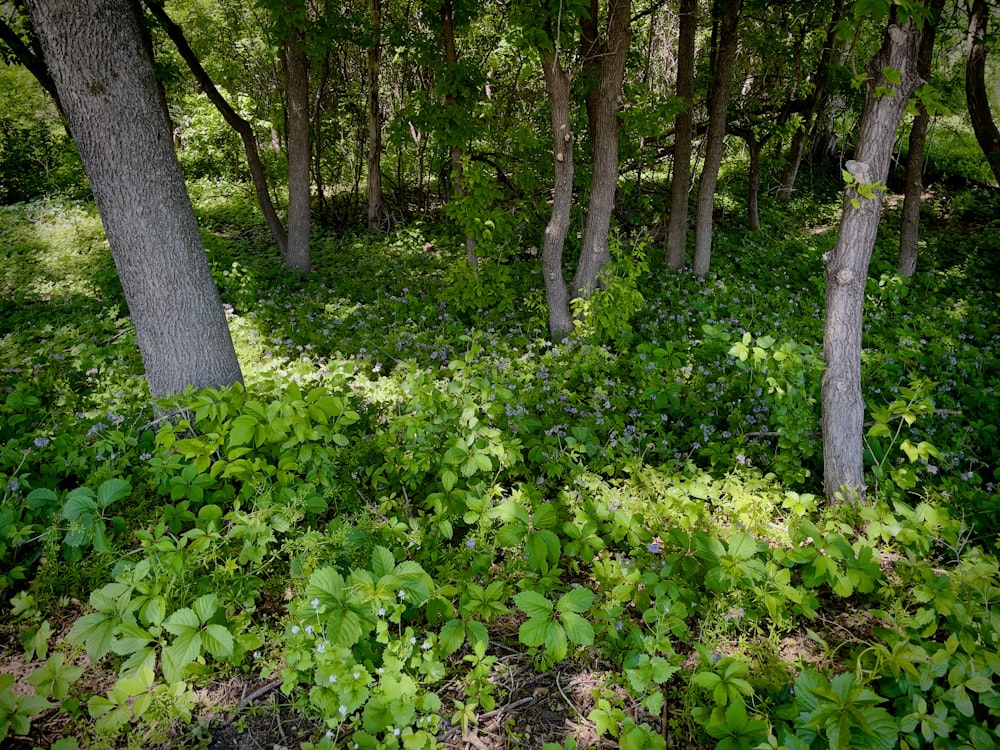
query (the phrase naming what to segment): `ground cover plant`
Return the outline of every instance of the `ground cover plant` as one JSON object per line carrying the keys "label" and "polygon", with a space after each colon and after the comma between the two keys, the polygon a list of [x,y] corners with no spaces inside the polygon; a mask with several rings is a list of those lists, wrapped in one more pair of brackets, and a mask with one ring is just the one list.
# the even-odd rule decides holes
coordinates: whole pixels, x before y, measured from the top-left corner
{"label": "ground cover plant", "polygon": [[[512,234],[480,245],[479,275],[465,268],[462,238],[432,216],[389,233],[324,234],[313,240],[313,272],[303,278],[281,270],[245,185],[205,181],[191,185],[207,248],[245,373],[246,385],[188,393],[151,410],[129,321],[93,205],[52,199],[4,207],[0,391],[0,601],[5,655],[0,682],[0,740],[22,747],[250,747],[255,742],[307,748],[578,747],[990,748],[1000,743],[998,530],[1000,333],[996,323],[996,194],[940,188],[927,204],[921,274],[906,282],[893,274],[894,214],[888,214],[866,290],[865,385],[869,505],[822,504],[819,420],[823,287],[821,255],[833,245],[837,212],[836,182],[818,173],[819,187],[779,213],[763,200],[763,229],[753,232],[731,217],[716,228],[717,271],[706,277],[663,271],[662,242],[643,231],[617,230],[606,288],[587,300],[587,321],[558,346],[548,342],[541,267]],[[722,187],[742,195],[737,173]]]}

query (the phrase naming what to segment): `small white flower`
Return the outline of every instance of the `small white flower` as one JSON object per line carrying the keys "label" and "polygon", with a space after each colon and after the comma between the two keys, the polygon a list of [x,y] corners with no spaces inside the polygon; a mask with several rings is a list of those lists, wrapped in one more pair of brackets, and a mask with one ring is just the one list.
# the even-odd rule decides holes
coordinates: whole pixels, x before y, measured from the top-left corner
{"label": "small white flower", "polygon": [[426,641],[421,645],[422,650],[429,650],[432,646],[432,645],[430,641]]}
{"label": "small white flower", "polygon": [[306,625],[305,631],[307,634],[311,634],[315,631],[312,625],[308,625],[307,627]]}
{"label": "small white flower", "polygon": [[360,673],[356,671],[352,674],[353,679],[357,680],[360,679]]}
{"label": "small white flower", "polygon": [[397,596],[400,600],[404,600],[406,596],[406,592],[404,590],[400,590],[397,592]]}
{"label": "small white flower", "polygon": [[334,738],[334,734],[332,730],[328,730],[325,734],[326,738],[331,740]]}
{"label": "small white flower", "polygon": [[318,610],[319,606],[319,602],[320,603],[318,598],[313,598],[310,602],[311,607],[315,610]]}
{"label": "small white flower", "polygon": [[409,644],[411,645],[415,645],[417,641],[416,637],[412,635],[409,639]]}
{"label": "small white flower", "polygon": [[330,675],[328,679],[328,683],[332,684],[336,683],[338,679],[337,675]]}
{"label": "small white flower", "polygon": [[324,642],[320,642],[322,643],[317,644],[316,648],[317,652],[321,654],[325,653],[326,647],[326,643]]}
{"label": "small white flower", "polygon": [[295,635],[299,633],[301,629],[298,625],[293,625],[291,629],[291,634]]}
{"label": "small white flower", "polygon": [[379,608],[378,613],[378,615],[380,618],[385,616],[386,614],[386,609],[384,608]]}
{"label": "small white flower", "polygon": [[341,715],[342,716],[346,716],[348,712],[348,709],[346,705],[341,704],[338,710]]}
{"label": "small white flower", "polygon": [[393,729],[393,734],[395,737],[399,737],[401,733],[401,730],[397,727]]}

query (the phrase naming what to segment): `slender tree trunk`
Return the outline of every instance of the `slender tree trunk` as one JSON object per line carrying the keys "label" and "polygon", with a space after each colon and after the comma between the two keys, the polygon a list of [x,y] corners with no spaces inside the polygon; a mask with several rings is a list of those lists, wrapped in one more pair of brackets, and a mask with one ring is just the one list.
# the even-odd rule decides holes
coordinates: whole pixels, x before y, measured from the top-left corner
{"label": "slender tree trunk", "polygon": [[305,274],[310,270],[310,248],[311,204],[309,98],[308,89],[309,61],[303,46],[304,38],[300,29],[291,26],[283,48],[283,58],[286,81],[287,113],[288,126],[287,139],[288,181],[288,247],[284,262],[286,268]]}
{"label": "slender tree trunk", "polygon": [[817,114],[823,110],[828,95],[826,83],[832,54],[837,42],[837,31],[843,9],[843,0],[836,0],[827,34],[826,40],[813,79],[814,86],[802,115],[801,127],[792,136],[787,160],[776,195],[776,201],[787,201],[792,195],[795,182],[812,127],[812,123]]}
{"label": "slender tree trunk", "polygon": [[592,152],[592,171],[590,195],[579,263],[573,280],[572,293],[586,298],[599,283],[599,274],[610,259],[609,235],[619,172],[618,147],[618,118],[621,105],[623,80],[631,32],[630,23],[631,0],[609,0],[606,39],[602,41],[597,33],[598,13],[598,0],[591,0],[590,15],[583,18],[584,74],[590,87],[586,95],[586,105]]}
{"label": "slender tree trunk", "polygon": [[[445,51],[445,58],[446,66],[449,71],[457,64],[457,49],[455,43],[452,0],[443,0],[440,12]],[[464,197],[465,193],[462,180],[465,158],[465,149],[460,145],[452,145],[451,150],[451,177],[454,194],[460,198]],[[465,242],[468,263],[474,269],[478,269],[478,258],[475,251],[476,241],[472,236],[466,235]],[[446,97],[446,104],[457,105],[457,100],[449,93]]]}
{"label": "slender tree trunk", "polygon": [[573,136],[570,114],[570,83],[559,59],[558,48],[549,28],[553,48],[540,48],[540,52],[551,116],[555,176],[552,213],[544,234],[542,262],[549,316],[550,335],[553,341],[562,341],[573,331],[568,292],[562,269],[562,258],[565,240],[569,230],[573,195]]}
{"label": "slender tree trunk", "polygon": [[275,209],[269,190],[263,166],[260,159],[258,143],[252,126],[234,110],[215,85],[186,39],[180,26],[173,21],[165,11],[162,3],[155,0],[144,0],[146,6],[164,29],[192,73],[200,87],[225,120],[239,135],[243,143],[249,170],[257,201],[283,258],[287,252],[287,233]]}
{"label": "slender tree trunk", "polygon": [[681,270],[685,265],[685,254],[688,225],[688,209],[690,188],[693,123],[693,104],[695,57],[695,38],[697,27],[697,0],[681,0],[679,15],[680,26],[679,30],[676,95],[684,108],[675,116],[675,130],[673,156],[673,174],[671,184],[671,201],[666,253],[667,266]]}
{"label": "slender tree trunk", "polygon": [[985,80],[987,49],[985,45],[990,9],[987,0],[974,0],[971,11],[967,47],[966,94],[968,108],[976,138],[988,161],[996,182],[1000,185],[1000,131],[992,118]]}
{"label": "slender tree trunk", "polygon": [[[843,215],[835,248],[825,256],[826,282],[824,353],[826,364],[822,386],[822,408],[825,494],[828,502],[862,502],[865,496],[863,457],[863,428],[864,406],[861,385],[861,360],[864,289],[881,213],[884,185],[888,172],[895,134],[908,99],[920,81],[916,67],[920,32],[911,19],[905,26],[890,25],[882,48],[868,64],[868,97],[859,128],[855,158],[844,166],[860,186],[883,186],[867,199],[850,185],[845,192]],[[902,72],[901,84],[893,84],[882,72],[888,69]]]}
{"label": "slender tree trunk", "polygon": [[736,56],[738,39],[738,23],[742,0],[715,0],[721,8],[721,19],[715,63],[705,157],[700,179],[696,207],[695,248],[693,270],[699,277],[709,273],[712,244],[714,197],[724,146],[730,81]]}
{"label": "slender tree trunk", "polygon": [[135,329],[152,397],[173,395],[189,387],[224,387],[242,379],[226,319],[210,271],[194,214],[177,160],[168,123],[157,100],[156,83],[129,0],[30,0],[27,4],[95,197]]}
{"label": "slender tree trunk", "polygon": [[372,30],[371,45],[368,50],[367,61],[368,113],[368,160],[367,185],[368,228],[377,230],[382,212],[381,157],[382,148],[381,135],[381,112],[379,90],[379,84],[381,41],[381,0],[369,0],[369,5]]}
{"label": "slender tree trunk", "polygon": [[[903,277],[912,277],[915,273],[918,257],[919,217],[922,192],[922,177],[926,137],[930,116],[922,102],[917,101],[918,112],[912,123],[908,144],[908,152],[905,173],[904,199],[902,211],[899,250],[897,266],[899,275]],[[944,0],[931,0],[927,6],[931,17],[922,30],[917,66],[918,74],[922,82],[929,80],[930,75],[936,27],[944,5]]]}

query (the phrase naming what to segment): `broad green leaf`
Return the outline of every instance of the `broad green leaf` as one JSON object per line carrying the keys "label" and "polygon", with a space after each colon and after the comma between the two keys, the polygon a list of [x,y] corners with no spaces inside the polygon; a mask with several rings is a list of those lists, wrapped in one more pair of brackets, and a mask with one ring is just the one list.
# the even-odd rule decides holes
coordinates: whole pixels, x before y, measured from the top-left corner
{"label": "broad green leaf", "polygon": [[89,488],[85,487],[80,487],[70,492],[67,496],[67,500],[62,510],[62,515],[68,520],[73,521],[78,520],[85,515],[95,515],[97,506],[95,493]]}
{"label": "broad green leaf", "polygon": [[523,591],[514,596],[514,600],[518,607],[530,618],[545,618],[549,616],[553,609],[553,605],[551,601],[539,594],[533,591]]}
{"label": "broad green leaf", "polygon": [[112,478],[104,482],[99,486],[97,494],[97,503],[102,508],[106,508],[113,503],[126,497],[131,490],[131,486],[129,482],[120,478]]}
{"label": "broad green leaf", "polygon": [[79,645],[83,644],[91,662],[96,663],[111,650],[115,628],[115,620],[100,611],[83,616],[76,621],[67,637],[68,642]]}
{"label": "broad green leaf", "polygon": [[197,614],[190,608],[185,607],[172,613],[169,617],[164,620],[163,625],[164,629],[176,636],[196,630],[200,627],[201,623]]}
{"label": "broad green leaf", "polygon": [[572,589],[561,597],[556,604],[556,609],[562,612],[568,612],[581,613],[586,611],[591,605],[594,598],[594,594],[591,590],[581,587]]}
{"label": "broad green leaf", "polygon": [[392,572],[396,566],[396,563],[393,555],[387,548],[380,546],[376,546],[373,552],[371,567],[372,572],[376,579],[380,579]]}
{"label": "broad green leaf", "polygon": [[529,647],[535,647],[543,645],[547,641],[549,630],[558,629],[558,625],[553,621],[549,619],[541,617],[527,619],[519,628],[519,638],[520,642]]}
{"label": "broad green leaf", "polygon": [[591,624],[585,619],[579,615],[573,612],[563,612],[560,617],[565,629],[566,635],[569,641],[577,645],[591,645],[594,641],[594,630]]}
{"label": "broad green leaf", "polygon": [[232,635],[228,629],[224,626],[219,624],[209,624],[205,629],[202,635],[202,646],[218,660],[229,658],[233,653],[234,643]]}

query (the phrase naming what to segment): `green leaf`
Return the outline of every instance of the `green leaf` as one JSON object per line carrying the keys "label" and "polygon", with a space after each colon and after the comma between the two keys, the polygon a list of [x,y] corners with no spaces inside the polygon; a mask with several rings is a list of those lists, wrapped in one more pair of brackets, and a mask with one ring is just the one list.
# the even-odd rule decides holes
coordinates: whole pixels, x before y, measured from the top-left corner
{"label": "green leaf", "polygon": [[115,628],[115,621],[106,614],[101,612],[96,612],[81,617],[76,621],[67,637],[68,641],[73,644],[83,644],[91,662],[96,663],[111,650]]}
{"label": "green leaf", "polygon": [[396,564],[393,554],[387,549],[381,546],[376,546],[373,552],[371,567],[372,572],[377,580],[393,572]]}
{"label": "green leaf", "polygon": [[591,645],[594,641],[594,630],[591,624],[585,619],[579,615],[573,612],[563,612],[560,617],[569,641],[577,645]]}
{"label": "green leaf", "polygon": [[551,601],[537,593],[532,591],[524,591],[514,596],[514,600],[518,607],[527,614],[529,618],[544,618],[549,616],[553,609],[553,605]]}
{"label": "green leaf", "polygon": [[229,447],[232,448],[250,443],[254,435],[258,422],[256,417],[249,415],[243,415],[233,420],[229,435]]}
{"label": "green leaf", "polygon": [[67,496],[67,501],[62,510],[62,515],[68,520],[73,521],[78,520],[85,515],[95,515],[97,508],[96,497],[94,493],[90,488],[85,487],[81,487],[71,491]]}
{"label": "green leaf", "polygon": [[586,611],[591,605],[594,598],[594,594],[590,589],[579,587],[570,590],[559,599],[556,605],[556,609],[561,612],[568,612],[581,613]]}
{"label": "green leaf", "polygon": [[97,504],[102,508],[106,508],[113,503],[126,497],[131,490],[131,486],[129,482],[120,478],[113,478],[102,483],[98,489],[97,496]]}
{"label": "green leaf", "polygon": [[219,660],[228,658],[233,655],[234,643],[231,632],[225,626],[218,624],[210,624],[205,629],[202,635],[202,643],[205,649],[214,657]]}
{"label": "green leaf", "polygon": [[519,639],[522,644],[531,647],[535,647],[543,645],[546,641],[550,630],[559,629],[557,624],[550,619],[539,617],[529,619],[522,624],[519,629]]}
{"label": "green leaf", "polygon": [[172,613],[163,623],[163,628],[173,635],[177,636],[197,630],[201,624],[198,615],[190,608],[185,607]]}

